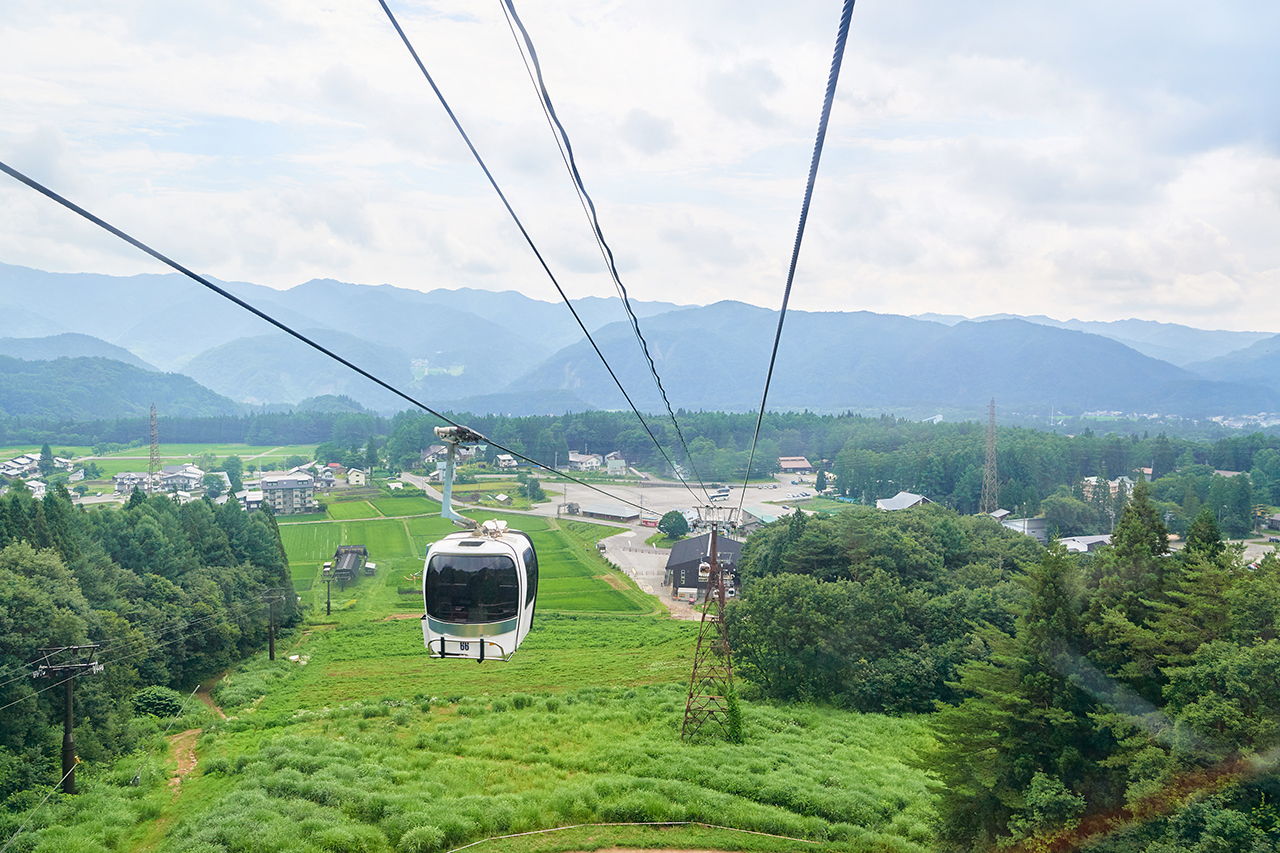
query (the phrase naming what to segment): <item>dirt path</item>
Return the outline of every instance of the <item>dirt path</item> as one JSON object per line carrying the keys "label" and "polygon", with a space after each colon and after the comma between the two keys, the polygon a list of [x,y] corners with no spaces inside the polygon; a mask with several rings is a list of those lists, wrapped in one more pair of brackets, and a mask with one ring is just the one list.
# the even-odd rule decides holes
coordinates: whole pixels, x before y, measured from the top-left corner
{"label": "dirt path", "polygon": [[201,690],[197,692],[197,698],[213,711],[215,715],[222,719],[226,719],[226,715],[221,708],[214,703],[209,692],[205,690]]}
{"label": "dirt path", "polygon": [[171,750],[176,762],[176,775],[169,780],[169,785],[174,792],[174,798],[178,796],[183,779],[193,771],[197,764],[197,760],[194,749],[196,741],[201,731],[200,729],[191,729],[169,737]]}

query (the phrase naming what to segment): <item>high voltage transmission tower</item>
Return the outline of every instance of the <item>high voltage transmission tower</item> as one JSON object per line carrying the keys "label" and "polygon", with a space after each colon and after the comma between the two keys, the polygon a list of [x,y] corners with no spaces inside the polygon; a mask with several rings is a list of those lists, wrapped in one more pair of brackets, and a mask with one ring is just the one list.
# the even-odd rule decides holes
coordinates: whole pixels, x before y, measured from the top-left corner
{"label": "high voltage transmission tower", "polygon": [[148,469],[147,494],[152,494],[156,490],[160,467],[160,453],[159,449],[157,415],[156,407],[153,402],[150,411],[150,453]]}
{"label": "high voltage transmission tower", "polygon": [[682,731],[682,740],[689,741],[708,723],[716,724],[729,742],[741,742],[741,716],[733,686],[732,662],[724,618],[726,588],[718,554],[718,527],[731,525],[737,509],[707,506],[699,509],[700,519],[711,526],[711,535],[708,562],[703,562],[707,569],[708,581]]}
{"label": "high voltage transmission tower", "polygon": [[999,509],[996,452],[995,402],[993,397],[990,403],[988,424],[986,440],[986,454],[984,476],[980,505],[980,513],[992,513]]}

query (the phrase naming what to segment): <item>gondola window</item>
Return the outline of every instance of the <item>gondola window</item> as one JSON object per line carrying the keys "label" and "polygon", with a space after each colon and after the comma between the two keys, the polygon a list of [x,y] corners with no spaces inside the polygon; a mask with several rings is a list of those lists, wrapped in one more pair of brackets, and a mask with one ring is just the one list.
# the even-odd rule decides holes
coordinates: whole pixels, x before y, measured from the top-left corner
{"label": "gondola window", "polygon": [[515,563],[510,557],[496,555],[467,555],[445,554],[432,557],[428,564],[426,578],[427,600],[430,604],[429,614],[434,618],[454,623],[488,623],[514,618],[518,612],[520,604],[518,577]]}

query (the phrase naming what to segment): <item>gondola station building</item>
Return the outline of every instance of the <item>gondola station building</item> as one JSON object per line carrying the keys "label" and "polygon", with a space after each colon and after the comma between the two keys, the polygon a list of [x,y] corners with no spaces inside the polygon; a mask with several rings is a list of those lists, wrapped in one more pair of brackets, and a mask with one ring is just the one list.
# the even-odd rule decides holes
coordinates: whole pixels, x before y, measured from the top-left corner
{"label": "gondola station building", "polygon": [[[679,541],[673,547],[667,563],[666,578],[671,585],[673,599],[682,597],[681,591],[696,590],[699,601],[705,598],[710,576],[700,571],[700,566],[705,562],[710,564],[711,534],[707,534]],[[726,587],[736,587],[738,583],[737,568],[743,544],[720,534],[717,539],[717,550],[721,570],[725,575]]]}

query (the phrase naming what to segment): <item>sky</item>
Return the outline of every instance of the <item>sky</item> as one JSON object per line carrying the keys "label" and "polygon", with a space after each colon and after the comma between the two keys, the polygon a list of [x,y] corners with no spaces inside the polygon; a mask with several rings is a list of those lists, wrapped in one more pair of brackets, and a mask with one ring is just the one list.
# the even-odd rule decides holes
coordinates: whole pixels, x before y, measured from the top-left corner
{"label": "sky", "polygon": [[[1052,3],[1035,0],[858,0],[790,304],[796,309],[975,316],[1004,313],[1098,320],[1138,318],[1213,328],[1280,332],[1280,5],[1271,0]],[[286,288],[317,278],[422,289],[472,287],[556,300],[557,295],[375,0],[208,0],[187,4],[142,0],[0,0],[0,158],[192,269],[222,279]],[[775,309],[781,302],[840,12],[840,0],[521,1],[516,6],[537,48],[547,84],[629,292],[636,299],[700,305],[733,298]],[[388,0],[418,52],[570,297],[615,293],[499,3]],[[156,262],[0,174],[0,261],[52,271],[124,275],[165,270]]]}

